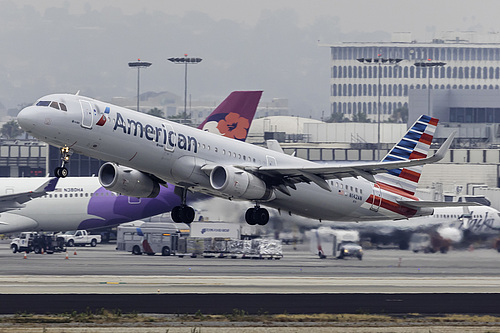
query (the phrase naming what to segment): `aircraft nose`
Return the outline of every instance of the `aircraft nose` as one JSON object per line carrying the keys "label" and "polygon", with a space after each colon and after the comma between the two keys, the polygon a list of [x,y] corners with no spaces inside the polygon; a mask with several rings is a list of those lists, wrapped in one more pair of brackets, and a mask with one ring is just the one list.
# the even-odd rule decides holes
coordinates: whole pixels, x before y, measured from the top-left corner
{"label": "aircraft nose", "polygon": [[35,125],[34,121],[35,109],[33,106],[30,106],[25,108],[20,111],[17,117],[17,121],[20,127],[27,132],[31,132]]}

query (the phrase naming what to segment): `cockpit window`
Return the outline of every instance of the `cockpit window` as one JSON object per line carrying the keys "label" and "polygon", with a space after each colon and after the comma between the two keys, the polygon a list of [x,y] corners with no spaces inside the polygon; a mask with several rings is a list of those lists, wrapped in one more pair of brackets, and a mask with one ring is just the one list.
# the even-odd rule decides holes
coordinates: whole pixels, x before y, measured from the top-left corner
{"label": "cockpit window", "polygon": [[59,110],[59,106],[57,102],[51,102],[50,107],[54,108]]}
{"label": "cockpit window", "polygon": [[66,105],[62,103],[59,103],[61,110],[66,111],[67,111]]}
{"label": "cockpit window", "polygon": [[48,105],[52,102],[50,101],[40,101],[35,105],[38,106],[50,106]]}

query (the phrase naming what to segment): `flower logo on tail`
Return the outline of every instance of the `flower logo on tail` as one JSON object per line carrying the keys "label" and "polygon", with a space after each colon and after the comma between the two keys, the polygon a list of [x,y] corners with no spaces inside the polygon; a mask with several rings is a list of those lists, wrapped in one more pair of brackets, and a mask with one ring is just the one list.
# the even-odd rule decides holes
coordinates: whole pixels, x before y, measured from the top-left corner
{"label": "flower logo on tail", "polygon": [[226,137],[233,138],[240,140],[244,140],[247,135],[249,127],[249,121],[245,118],[236,113],[230,112],[232,113],[227,114],[225,118],[220,120],[217,125],[217,128],[222,135]]}

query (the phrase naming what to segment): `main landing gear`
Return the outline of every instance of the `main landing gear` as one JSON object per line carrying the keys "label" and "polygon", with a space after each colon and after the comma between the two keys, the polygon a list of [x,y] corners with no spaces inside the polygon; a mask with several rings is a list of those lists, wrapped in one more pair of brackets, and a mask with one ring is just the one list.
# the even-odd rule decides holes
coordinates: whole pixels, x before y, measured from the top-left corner
{"label": "main landing gear", "polygon": [[174,192],[181,197],[181,205],[174,207],[171,212],[171,217],[174,222],[180,222],[189,223],[193,222],[195,215],[194,209],[186,204],[187,188],[179,187],[176,186]]}
{"label": "main landing gear", "polygon": [[268,209],[262,208],[258,205],[257,205],[253,208],[249,208],[246,212],[245,216],[246,222],[250,225],[265,225],[268,223],[269,219],[269,214],[267,210]]}
{"label": "main landing gear", "polygon": [[69,160],[72,153],[69,147],[64,147],[60,149],[62,162],[61,163],[61,167],[57,167],[54,171],[55,176],[58,178],[64,178],[68,176],[68,169],[65,167],[68,162],[69,164]]}

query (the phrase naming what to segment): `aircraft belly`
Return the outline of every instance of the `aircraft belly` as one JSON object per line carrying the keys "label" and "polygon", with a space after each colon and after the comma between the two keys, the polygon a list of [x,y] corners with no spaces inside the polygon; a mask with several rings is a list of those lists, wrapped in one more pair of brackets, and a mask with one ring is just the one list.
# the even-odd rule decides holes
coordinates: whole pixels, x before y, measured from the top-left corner
{"label": "aircraft belly", "polygon": [[349,219],[351,213],[359,207],[361,202],[345,196],[334,191],[330,192],[321,189],[314,184],[298,184],[297,190],[291,190],[291,197],[277,191],[277,199],[265,204],[282,210],[282,212],[287,212],[315,219],[328,220],[342,220]]}

